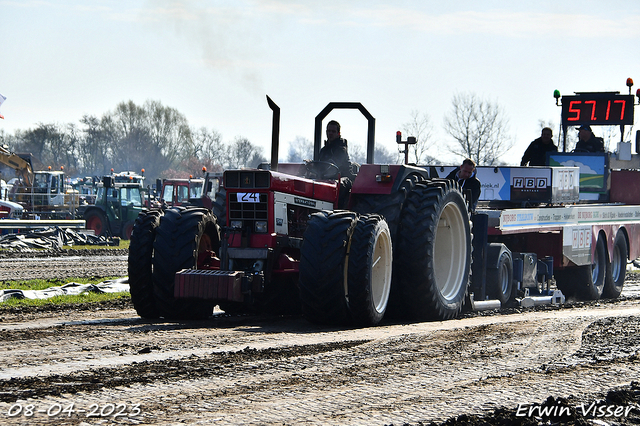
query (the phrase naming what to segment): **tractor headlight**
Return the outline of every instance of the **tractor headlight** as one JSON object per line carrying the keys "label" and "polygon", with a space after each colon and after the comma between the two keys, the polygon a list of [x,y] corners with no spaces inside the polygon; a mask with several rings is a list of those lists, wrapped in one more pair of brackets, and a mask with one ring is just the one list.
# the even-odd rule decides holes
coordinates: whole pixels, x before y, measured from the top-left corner
{"label": "tractor headlight", "polygon": [[267,233],[267,222],[265,221],[256,221],[255,224],[255,232],[258,233]]}
{"label": "tractor headlight", "polygon": [[238,220],[234,220],[230,222],[231,228],[236,229],[242,229],[242,221]]}

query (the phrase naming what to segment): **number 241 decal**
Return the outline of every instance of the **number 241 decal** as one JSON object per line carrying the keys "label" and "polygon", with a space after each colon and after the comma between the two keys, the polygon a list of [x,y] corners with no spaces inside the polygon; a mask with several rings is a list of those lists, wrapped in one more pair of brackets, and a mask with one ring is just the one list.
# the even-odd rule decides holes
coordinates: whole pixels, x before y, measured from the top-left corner
{"label": "number 241 decal", "polygon": [[259,193],[237,193],[237,198],[238,202],[245,203],[258,203],[259,201]]}

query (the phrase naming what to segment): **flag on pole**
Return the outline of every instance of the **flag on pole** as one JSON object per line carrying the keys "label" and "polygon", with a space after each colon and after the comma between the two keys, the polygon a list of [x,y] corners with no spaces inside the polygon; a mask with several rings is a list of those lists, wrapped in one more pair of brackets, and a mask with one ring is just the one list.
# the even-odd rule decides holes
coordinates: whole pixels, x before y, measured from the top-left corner
{"label": "flag on pole", "polygon": [[[0,96],[0,107],[2,104],[6,99],[6,97],[4,97],[1,93]],[[3,119],[4,119],[4,115],[3,117],[0,113],[0,118]]]}

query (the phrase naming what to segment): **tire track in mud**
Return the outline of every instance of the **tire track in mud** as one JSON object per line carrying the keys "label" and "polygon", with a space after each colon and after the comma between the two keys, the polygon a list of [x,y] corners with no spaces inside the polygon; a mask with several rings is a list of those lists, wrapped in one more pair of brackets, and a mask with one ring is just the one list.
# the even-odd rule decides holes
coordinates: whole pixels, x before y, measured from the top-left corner
{"label": "tire track in mud", "polygon": [[[548,396],[569,397],[588,404],[612,388],[629,384],[640,376],[637,295],[627,300],[577,303],[565,308],[547,307],[467,314],[463,319],[441,322],[406,324],[388,323],[372,329],[341,330],[313,327],[299,318],[215,317],[207,321],[175,323],[148,322],[135,317],[134,311],[91,309],[0,315],[3,338],[0,342],[0,423],[6,424],[82,424],[86,416],[49,418],[45,415],[30,417],[6,415],[14,404],[35,404],[46,408],[56,404],[84,407],[113,403],[140,404],[141,415],[100,418],[102,424],[145,424],[210,423],[230,425],[243,424],[413,424],[443,421],[452,416],[485,413],[495,408],[544,401]],[[638,283],[629,283],[625,294],[638,294]],[[122,262],[126,275],[126,260]]]}
{"label": "tire track in mud", "polygon": [[[628,383],[640,373],[640,365],[635,354],[640,343],[631,339],[625,353],[614,354],[610,360],[592,360],[590,356],[611,345],[588,336],[608,334],[614,337],[610,343],[618,345],[631,336],[622,330],[638,329],[638,306],[618,306],[610,309],[572,309],[418,324],[393,325],[357,330],[316,329],[297,319],[280,319],[259,327],[246,325],[243,320],[231,327],[215,329],[216,321],[209,321],[210,330],[207,334],[206,321],[195,324],[141,324],[135,320],[120,320],[110,325],[121,329],[116,335],[123,344],[134,334],[133,347],[145,341],[151,354],[157,352],[168,359],[120,364],[113,368],[95,368],[62,375],[26,376],[0,382],[0,414],[7,411],[17,399],[49,404],[73,402],[84,406],[119,401],[140,403],[143,410],[142,421],[146,424],[201,420],[214,421],[218,424],[260,423],[265,424],[374,424],[431,421],[462,413],[482,412],[500,405],[512,406],[518,401],[539,401],[557,392],[561,395],[591,395],[596,391]],[[62,330],[79,341],[79,346],[88,345],[102,332],[84,324],[70,324]],[[210,353],[217,341],[218,350],[230,344],[250,346],[234,351]],[[55,345],[46,327],[38,331],[49,345]],[[200,355],[179,356],[190,345],[194,352],[210,350]],[[114,348],[97,341],[96,347],[106,354]],[[1,343],[3,357],[7,357],[5,344]],[[73,362],[74,353],[70,350],[68,362]],[[614,327],[617,333],[602,333]]]}

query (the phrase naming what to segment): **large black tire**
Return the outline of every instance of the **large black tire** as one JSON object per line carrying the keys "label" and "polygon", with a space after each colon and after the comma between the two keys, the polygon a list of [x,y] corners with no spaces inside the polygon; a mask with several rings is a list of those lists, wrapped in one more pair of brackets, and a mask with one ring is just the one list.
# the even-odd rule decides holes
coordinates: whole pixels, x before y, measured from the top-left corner
{"label": "large black tire", "polygon": [[324,211],[312,214],[305,231],[301,248],[301,255],[299,277],[300,298],[302,313],[310,322],[322,324],[341,324],[346,322],[348,317],[345,282],[347,249],[357,221],[355,213],[343,211],[328,212]]}
{"label": "large black tire", "polygon": [[[508,307],[515,297],[515,293],[513,283],[513,261],[510,251],[501,249],[502,244],[490,244],[488,250],[488,257],[493,258],[497,257],[497,267],[487,267],[486,274],[486,287],[489,298],[499,300],[502,307]],[[497,253],[491,253],[491,251],[497,251]]]}
{"label": "large black tire", "polygon": [[469,285],[471,268],[472,239],[470,218],[464,197],[457,186],[446,180],[429,182],[428,184],[419,183],[407,198],[401,217],[396,255],[393,268],[406,314],[411,318],[417,320],[446,320],[456,317],[462,310]]}
{"label": "large black tire", "polygon": [[215,216],[207,209],[196,207],[174,207],[166,210],[156,231],[156,236],[154,244],[153,271],[154,295],[156,306],[161,317],[169,319],[199,319],[206,318],[212,314],[214,303],[208,300],[188,299],[174,299],[174,287],[175,273],[183,269],[197,269],[197,261],[199,252],[205,250],[219,251],[220,242],[220,230]]}
{"label": "large black tire", "polygon": [[[387,195],[367,194],[356,194],[351,197],[354,199],[353,210],[361,214],[376,213],[382,215],[385,219],[389,228],[395,253],[397,253],[396,245],[398,240],[397,235],[400,219],[400,215],[408,195],[415,187],[418,182],[424,181],[423,177],[419,175],[409,175],[400,186],[398,191]],[[402,305],[402,296],[398,290],[398,286],[392,284],[391,292],[387,309],[387,316],[398,317],[402,317],[404,313],[404,309]],[[394,276],[391,281],[395,281]]]}
{"label": "large black tire", "polygon": [[96,236],[104,236],[110,234],[107,219],[104,213],[95,208],[90,210],[84,214],[85,225],[87,229],[93,230]]}
{"label": "large black tire", "polygon": [[591,265],[578,267],[578,276],[576,277],[578,284],[578,296],[587,300],[597,300],[601,298],[604,288],[605,280],[606,276],[607,260],[606,246],[603,238],[598,237],[594,254]]}
{"label": "large black tire", "polygon": [[607,263],[607,275],[602,296],[606,298],[614,299],[619,297],[623,288],[626,275],[626,270],[628,254],[626,239],[624,234],[622,231],[618,231],[615,238],[614,243],[611,261]]}
{"label": "large black tire", "polygon": [[350,248],[348,270],[348,304],[351,317],[356,324],[368,326],[378,324],[384,316],[388,302],[391,286],[393,258],[391,236],[386,222],[382,216],[375,214],[360,216],[353,234]]}
{"label": "large black tire", "polygon": [[159,314],[156,308],[154,299],[152,270],[153,248],[156,232],[158,226],[163,212],[159,210],[141,211],[133,226],[130,242],[128,260],[128,279],[132,302],[136,311],[141,317],[151,319],[158,318]]}
{"label": "large black tire", "polygon": [[414,188],[417,182],[424,180],[420,175],[409,175],[401,185],[397,192],[387,195],[367,195],[359,194],[353,195],[354,201],[353,206],[353,210],[361,214],[376,213],[382,215],[387,222],[394,243],[403,206],[408,195]]}
{"label": "large black tire", "polygon": [[212,210],[217,219],[218,226],[226,226],[227,219],[226,196],[226,190],[221,186],[215,196],[215,198],[212,202]]}
{"label": "large black tire", "polygon": [[573,297],[584,300],[597,300],[601,298],[604,289],[605,283],[607,264],[607,256],[605,243],[603,237],[598,237],[591,265],[586,265],[564,269],[555,273],[557,287],[568,297]]}

